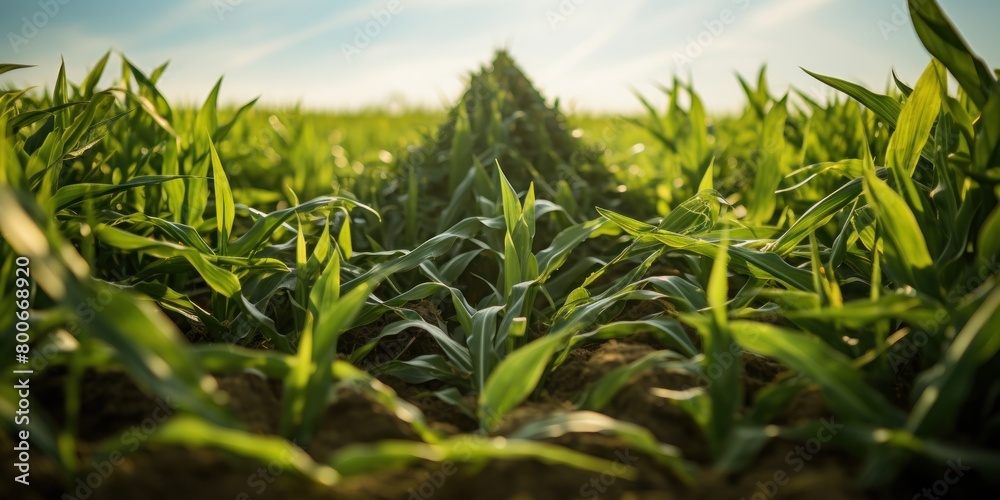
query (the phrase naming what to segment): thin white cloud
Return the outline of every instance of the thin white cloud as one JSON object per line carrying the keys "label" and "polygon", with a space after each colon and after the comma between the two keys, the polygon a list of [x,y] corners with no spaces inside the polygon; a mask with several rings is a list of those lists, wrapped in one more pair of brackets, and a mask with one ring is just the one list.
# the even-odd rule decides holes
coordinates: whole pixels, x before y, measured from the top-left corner
{"label": "thin white cloud", "polygon": [[[634,15],[642,5],[643,0],[634,0],[626,2],[619,3],[610,17],[597,17],[602,24],[602,28],[576,46],[569,52],[558,59],[544,70],[546,75],[559,74],[574,66],[604,46],[628,24],[634,22]],[[585,4],[577,9],[587,8]]]}
{"label": "thin white cloud", "polygon": [[238,55],[227,67],[231,69],[239,68],[255,62],[261,59],[292,47],[339,27],[363,22],[370,16],[371,6],[363,5],[304,29],[296,31],[283,37],[253,46],[241,48]]}
{"label": "thin white cloud", "polygon": [[478,6],[493,4],[508,3],[503,0],[415,0],[409,1],[403,0],[403,5],[405,6],[409,4],[415,6],[431,8],[450,8],[455,7]]}
{"label": "thin white cloud", "polygon": [[809,13],[830,4],[834,0],[779,0],[763,6],[755,6],[751,4],[749,8],[754,10],[746,24],[752,29],[759,30],[770,28],[800,18]]}
{"label": "thin white cloud", "polygon": [[[690,74],[709,109],[734,109],[746,100],[732,74],[754,75],[765,60],[773,92],[782,92],[789,82],[809,91],[816,83],[798,68],[802,66],[881,89],[890,66],[897,67],[903,79],[913,82],[928,58],[911,31],[882,44],[874,18],[858,18],[865,13],[849,3],[830,0],[751,0],[747,10],[740,10],[743,0],[714,0],[701,2],[622,0],[506,0],[500,7],[500,0],[401,0],[405,12],[384,38],[379,37],[348,63],[341,52],[340,42],[352,43],[355,29],[370,21],[372,11],[386,8],[390,0],[328,3],[312,0],[282,2],[244,1],[220,20],[210,0],[180,0],[156,16],[125,9],[132,22],[102,23],[99,11],[61,16],[17,53],[17,62],[36,63],[42,66],[9,74],[12,81],[51,86],[63,53],[71,76],[78,80],[107,48],[122,49],[140,68],[150,68],[170,58],[172,64],[159,87],[172,99],[200,102],[222,72],[227,75],[223,99],[241,103],[263,93],[264,102],[283,103],[300,101],[308,105],[348,108],[383,102],[395,93],[416,104],[450,103],[462,89],[467,72],[488,61],[493,48],[506,46],[547,98],[578,104],[579,109],[637,109],[632,87],[658,100],[654,82],[668,83],[675,72],[685,79]],[[686,65],[674,58],[719,20],[723,9],[734,10],[735,18]],[[575,12],[553,29],[545,13],[565,4],[576,5]],[[126,0],[107,0],[108,10],[120,7]],[[118,77],[112,62],[105,79]],[[979,37],[988,37],[990,30],[980,27]],[[987,17],[979,11],[966,16]]]}
{"label": "thin white cloud", "polygon": [[164,35],[176,30],[180,26],[190,23],[191,19],[205,15],[215,15],[210,2],[202,0],[189,0],[168,4],[171,8],[168,13],[133,25],[133,29],[125,40],[118,40],[124,46],[140,40],[153,38]]}

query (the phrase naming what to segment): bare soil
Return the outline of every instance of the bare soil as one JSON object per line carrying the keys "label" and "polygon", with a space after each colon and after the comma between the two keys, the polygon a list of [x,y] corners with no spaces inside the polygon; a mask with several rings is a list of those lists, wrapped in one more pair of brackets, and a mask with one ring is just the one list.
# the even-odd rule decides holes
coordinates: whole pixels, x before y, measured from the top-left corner
{"label": "bare soil", "polygon": [[[214,449],[198,449],[140,443],[173,411],[166,403],[148,397],[119,372],[88,372],[83,381],[81,417],[78,432],[79,475],[64,482],[53,465],[36,450],[32,460],[32,492],[25,498],[152,499],[324,499],[544,499],[599,498],[662,499],[674,498],[830,499],[912,497],[920,488],[895,485],[886,490],[864,494],[852,488],[859,458],[827,448],[804,460],[795,459],[796,444],[778,440],[768,444],[747,470],[724,477],[712,472],[706,439],[685,411],[651,393],[652,388],[682,389],[697,383],[688,376],[656,369],[638,376],[601,411],[607,415],[648,428],[660,441],[679,447],[686,458],[704,467],[693,486],[685,486],[667,469],[613,437],[596,434],[569,434],[552,442],[611,461],[626,462],[640,472],[634,481],[528,460],[495,462],[485,465],[427,463],[346,479],[331,488],[320,488],[294,475]],[[507,435],[529,421],[572,409],[572,401],[585,387],[609,371],[659,348],[654,339],[640,336],[582,346],[571,351],[565,363],[551,373],[534,396],[509,414],[494,434]],[[316,436],[302,447],[319,462],[344,445],[389,439],[418,440],[412,429],[379,404],[353,391],[343,389],[322,417]],[[252,433],[273,434],[277,433],[282,384],[252,374],[218,375],[219,386],[228,396],[228,407]],[[475,431],[476,423],[458,409],[428,394],[429,387],[413,386],[388,376],[382,380],[402,397],[421,409],[433,427],[447,434]],[[43,407],[62,425],[65,372],[52,369],[38,378],[36,406]],[[806,390],[774,422],[784,423],[830,415],[816,390]],[[749,397],[780,374],[783,368],[768,359],[745,356],[745,387]],[[109,468],[98,446],[108,440],[131,444],[121,461]],[[13,463],[12,442],[0,433],[3,462]],[[416,339],[411,344],[425,351],[426,339]]]}

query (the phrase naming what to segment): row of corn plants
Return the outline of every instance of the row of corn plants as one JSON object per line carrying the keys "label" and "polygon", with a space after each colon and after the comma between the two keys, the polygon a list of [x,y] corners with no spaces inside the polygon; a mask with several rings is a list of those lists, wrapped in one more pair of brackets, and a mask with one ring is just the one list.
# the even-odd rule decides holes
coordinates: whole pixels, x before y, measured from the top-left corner
{"label": "row of corn plants", "polygon": [[[762,70],[755,86],[741,78],[749,103],[741,115],[712,119],[692,86],[678,81],[663,89],[669,105],[664,113],[643,97],[647,115],[628,119],[653,146],[622,158],[613,139],[605,152],[574,142],[563,117],[542,100],[504,52],[472,82],[444,125],[418,145],[388,153],[357,168],[305,125],[290,128],[272,114],[265,137],[255,135],[253,106],[218,109],[219,82],[199,109],[173,109],[156,87],[165,65],[145,73],[124,58],[114,87],[96,90],[111,56],[105,56],[79,85],[68,81],[62,69],[52,90],[6,89],[0,97],[0,204],[3,353],[14,347],[14,268],[18,255],[32,259],[34,352],[50,352],[39,371],[65,365],[73,373],[60,426],[44,417],[33,438],[70,480],[76,471],[80,379],[88,368],[121,369],[151,395],[170,399],[180,410],[153,440],[219,448],[294,470],[322,484],[408,462],[449,460],[467,451],[469,440],[435,430],[418,410],[377,379],[390,376],[422,386],[478,424],[475,461],[528,458],[603,472],[610,463],[546,441],[575,431],[608,433],[653,458],[681,482],[692,484],[699,470],[742,471],[772,439],[803,441],[816,434],[820,420],[773,425],[797,394],[818,389],[828,410],[847,425],[832,444],[859,457],[858,484],[883,486],[909,466],[961,459],[987,475],[1000,470],[997,351],[1000,347],[1000,209],[1000,85],[994,72],[972,52],[935,2],[909,2],[915,32],[933,58],[919,79],[881,94],[833,77],[812,75],[844,95],[821,104],[805,94],[773,96]],[[577,346],[641,334],[652,334],[665,348],[609,371],[576,397],[572,408],[496,436],[510,412],[532,397]],[[662,389],[655,393],[688,413],[709,443],[711,463],[696,463],[643,427],[600,413],[631,380],[650,369],[683,372],[699,382],[684,391]],[[327,457],[310,457],[297,446],[315,436],[323,412],[344,386],[363,392],[410,425],[420,440],[350,445]],[[212,375],[254,370],[283,383],[279,434],[247,433],[224,408]],[[761,356],[781,363],[786,372],[747,402],[743,363],[721,361]],[[372,355],[380,344],[413,332],[434,340],[438,352],[383,360]],[[670,310],[620,321],[623,310],[641,301],[671,304]],[[17,397],[6,382],[0,389],[0,413],[11,423]],[[645,173],[640,183],[614,164],[640,155]],[[378,332],[349,350],[338,341],[361,328]],[[437,319],[418,314],[418,302],[431,302],[444,313]]]}

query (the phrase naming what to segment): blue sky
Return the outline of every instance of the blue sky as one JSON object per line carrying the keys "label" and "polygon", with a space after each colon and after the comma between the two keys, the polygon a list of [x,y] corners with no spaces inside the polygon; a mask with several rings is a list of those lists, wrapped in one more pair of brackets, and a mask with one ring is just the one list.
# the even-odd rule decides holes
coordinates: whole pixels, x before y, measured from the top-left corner
{"label": "blue sky", "polygon": [[[548,99],[559,97],[567,109],[624,111],[638,108],[632,89],[653,96],[657,83],[668,83],[674,74],[692,78],[710,110],[723,111],[739,107],[745,101],[734,73],[753,77],[765,61],[773,90],[793,85],[816,97],[829,92],[801,71],[800,67],[884,89],[893,67],[904,81],[914,82],[929,59],[909,25],[903,0],[478,0],[275,1],[261,0],[96,1],[80,0],[4,1],[0,6],[0,62],[34,63],[38,67],[4,75],[17,84],[52,85],[62,55],[72,79],[79,80],[107,49],[122,51],[144,71],[171,60],[159,86],[169,98],[200,103],[220,74],[225,76],[221,100],[234,104],[260,95],[263,103],[283,105],[299,102],[308,107],[346,109],[397,102],[438,106],[451,101],[461,92],[465,75],[489,59],[494,48],[507,47]],[[971,45],[992,67],[1000,66],[1000,37],[994,23],[1000,18],[1000,3],[995,0],[939,0]],[[119,75],[116,59],[107,74]]]}

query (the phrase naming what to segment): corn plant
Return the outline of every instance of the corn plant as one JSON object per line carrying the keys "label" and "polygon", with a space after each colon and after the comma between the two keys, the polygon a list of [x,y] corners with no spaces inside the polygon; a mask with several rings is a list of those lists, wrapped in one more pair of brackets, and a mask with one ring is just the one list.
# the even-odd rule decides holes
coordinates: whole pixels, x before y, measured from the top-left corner
{"label": "corn plant", "polygon": [[[839,94],[825,102],[798,90],[775,92],[763,67],[755,80],[737,77],[748,102],[740,113],[713,117],[690,81],[662,87],[666,111],[642,95],[643,117],[566,116],[539,93],[504,50],[468,80],[469,88],[445,114],[420,109],[400,118],[373,111],[338,116],[306,110],[219,106],[221,78],[200,106],[173,106],[157,87],[167,64],[145,72],[124,56],[111,88],[99,89],[112,55],[105,54],[80,83],[70,82],[61,66],[52,90],[4,89],[0,95],[0,345],[5,353],[16,347],[15,269],[23,256],[31,261],[31,350],[46,353],[37,374],[68,373],[60,415],[33,406],[32,442],[55,464],[68,488],[92,454],[123,451],[115,440],[82,444],[83,382],[95,369],[122,373],[148,395],[168,400],[179,411],[149,436],[149,442],[216,449],[282,468],[321,488],[335,488],[347,477],[458,462],[471,472],[489,461],[530,460],[638,480],[640,471],[661,471],[695,494],[708,477],[745,472],[770,445],[807,442],[827,423],[823,418],[788,416],[797,397],[818,393],[825,413],[843,424],[829,445],[857,459],[856,484],[876,492],[905,474],[960,459],[994,483],[997,471],[1000,322],[1000,88],[997,73],[972,51],[936,2],[910,0],[913,28],[932,59],[915,83],[896,78],[880,93],[832,76],[808,73]],[[359,393],[412,431],[412,438],[348,444],[325,456],[306,454],[344,390]],[[611,410],[636,380],[651,374],[682,374],[687,387],[653,387],[643,395],[684,411],[708,447],[703,457]],[[614,340],[650,349],[601,370],[556,411],[524,420],[518,411],[545,402],[549,382],[586,349]],[[228,409],[216,377],[257,374],[281,386],[274,434],[250,433]],[[639,467],[618,467],[576,445],[570,435],[602,434],[650,459]],[[443,401],[475,430],[449,431],[418,408],[422,397]],[[10,356],[3,356],[0,412],[9,432],[17,410]],[[755,389],[747,383],[751,363],[769,363],[779,374]],[[389,349],[401,337],[430,342]],[[397,383],[418,389],[419,396],[393,390]],[[25,67],[0,63],[0,75]]]}

